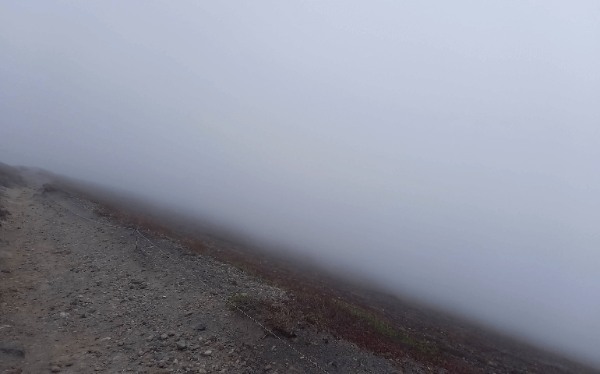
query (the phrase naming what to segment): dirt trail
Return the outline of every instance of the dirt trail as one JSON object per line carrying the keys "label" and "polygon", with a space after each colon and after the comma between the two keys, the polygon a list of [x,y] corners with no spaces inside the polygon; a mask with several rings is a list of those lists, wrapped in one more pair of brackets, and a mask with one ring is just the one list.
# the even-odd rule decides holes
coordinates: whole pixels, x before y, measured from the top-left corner
{"label": "dirt trail", "polygon": [[277,373],[417,373],[435,371],[407,361],[399,365],[362,351],[353,345],[307,327],[298,329],[295,337],[278,339],[270,335],[252,320],[232,309],[228,302],[233,295],[250,294],[257,297],[284,302],[288,296],[284,291],[264,284],[234,268],[207,257],[189,254],[176,241],[152,238],[156,246],[142,239],[130,228],[119,226],[92,214],[93,203],[58,193],[44,193],[39,189],[30,186],[5,189],[4,205],[11,214],[0,229],[0,372],[11,373],[63,372],[68,373],[100,372]]}

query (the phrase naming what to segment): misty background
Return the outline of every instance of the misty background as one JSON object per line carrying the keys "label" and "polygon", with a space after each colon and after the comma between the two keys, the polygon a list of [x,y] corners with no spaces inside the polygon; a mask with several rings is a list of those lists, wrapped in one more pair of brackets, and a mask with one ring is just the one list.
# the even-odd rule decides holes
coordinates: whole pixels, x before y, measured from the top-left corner
{"label": "misty background", "polygon": [[290,250],[341,273],[369,278],[388,290],[424,300],[600,366],[600,172],[600,3],[595,1],[395,2],[391,1],[293,2],[28,1],[0,3],[0,162],[41,167],[59,173],[123,189],[186,210]]}

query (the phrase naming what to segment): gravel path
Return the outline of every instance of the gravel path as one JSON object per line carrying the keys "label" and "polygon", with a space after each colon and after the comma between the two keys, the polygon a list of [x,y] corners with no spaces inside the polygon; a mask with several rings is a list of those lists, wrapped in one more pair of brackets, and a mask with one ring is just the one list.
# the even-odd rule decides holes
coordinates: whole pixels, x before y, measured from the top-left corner
{"label": "gravel path", "polygon": [[189,253],[176,242],[163,238],[151,238],[153,245],[130,228],[119,226],[92,213],[93,203],[58,193],[42,193],[40,189],[29,186],[4,189],[4,205],[11,214],[0,228],[0,373],[36,373],[53,372],[76,373],[99,372],[113,373],[122,372],[154,373],[171,372],[210,373],[417,373],[430,371],[415,364],[400,366],[361,350],[351,344],[307,327],[299,329],[295,338],[276,338],[227,303],[233,295],[247,293],[255,297],[284,302],[288,296],[282,290],[266,285],[236,269],[207,257]]}

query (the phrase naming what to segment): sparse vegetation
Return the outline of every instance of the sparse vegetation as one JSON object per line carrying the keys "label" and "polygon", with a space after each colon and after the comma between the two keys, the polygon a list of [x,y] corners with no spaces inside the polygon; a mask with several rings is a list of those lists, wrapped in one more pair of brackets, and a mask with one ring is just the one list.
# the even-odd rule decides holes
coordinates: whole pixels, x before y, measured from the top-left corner
{"label": "sparse vegetation", "polygon": [[288,338],[296,336],[295,330],[298,326],[302,326],[301,322],[298,317],[286,304],[257,298],[246,293],[234,293],[227,300],[231,310],[244,313],[260,319],[269,329],[281,336]]}
{"label": "sparse vegetation", "polygon": [[395,327],[381,316],[359,306],[351,304],[339,299],[333,299],[333,303],[340,308],[359,320],[362,324],[366,324],[378,334],[391,339],[409,347],[416,349],[424,353],[429,354],[437,353],[437,349],[432,345],[424,341],[416,339],[400,329]]}
{"label": "sparse vegetation", "polygon": [[259,303],[257,299],[251,297],[246,293],[234,293],[229,297],[227,301],[230,306],[230,309],[234,310],[239,309],[245,312],[250,312],[259,309]]}
{"label": "sparse vegetation", "polygon": [[[406,305],[408,316],[394,319],[388,314],[372,306],[374,302],[367,296],[357,296],[352,292],[346,292],[332,285],[331,280],[314,273],[310,274],[264,253],[239,248],[234,244],[216,239],[218,245],[214,245],[213,238],[193,230],[194,225],[182,227],[167,215],[161,215],[159,209],[150,214],[142,209],[133,209],[117,200],[104,199],[83,189],[63,184],[55,184],[49,189],[53,192],[65,190],[84,197],[99,204],[96,213],[153,236],[166,236],[177,239],[186,250],[211,257],[234,266],[269,283],[287,291],[289,299],[284,302],[264,299],[246,293],[233,293],[227,300],[231,310],[250,315],[281,337],[294,338],[298,330],[308,326],[329,332],[336,337],[345,339],[386,358],[400,361],[407,357],[445,369],[452,373],[475,373],[484,372],[490,356],[496,362],[509,362],[502,368],[508,372],[516,370],[524,364],[522,357],[510,356],[494,347],[512,344],[496,336],[486,335],[480,330],[472,327],[452,326],[448,319],[437,320],[438,316]],[[528,349],[523,344],[512,350]],[[211,238],[212,244],[208,245],[207,238]]]}
{"label": "sparse vegetation", "polygon": [[167,223],[160,217],[124,209],[108,199],[104,200],[82,190],[67,185],[53,184],[51,188],[53,192],[66,190],[83,196],[99,205],[95,212],[100,216],[108,217],[126,226],[135,227],[154,236],[167,236],[179,239],[186,249],[199,254],[208,255],[220,261],[228,263],[273,285],[287,290],[291,298],[284,303],[271,300],[260,299],[248,294],[233,294],[227,299],[231,309],[238,312],[242,311],[252,316],[281,337],[291,338],[296,336],[296,329],[310,326],[327,331],[338,337],[351,341],[361,347],[388,358],[392,359],[410,356],[421,361],[452,369],[455,373],[469,373],[465,364],[440,352],[433,343],[429,343],[417,334],[404,331],[380,313],[369,308],[360,301],[336,292],[315,279],[310,279],[286,265],[260,253],[236,250],[234,246],[226,249],[207,246],[203,239]]}

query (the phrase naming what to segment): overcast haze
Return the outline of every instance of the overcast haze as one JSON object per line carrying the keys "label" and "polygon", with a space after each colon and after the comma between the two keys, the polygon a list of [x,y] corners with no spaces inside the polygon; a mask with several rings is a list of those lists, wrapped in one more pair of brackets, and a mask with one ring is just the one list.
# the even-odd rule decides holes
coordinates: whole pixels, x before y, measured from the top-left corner
{"label": "overcast haze", "polygon": [[600,366],[600,94],[600,2],[570,1],[295,2],[5,1],[0,4],[0,162],[42,167],[56,172],[125,189],[188,210],[260,238],[281,244],[341,272],[369,276],[389,289],[450,308],[505,330]]}

